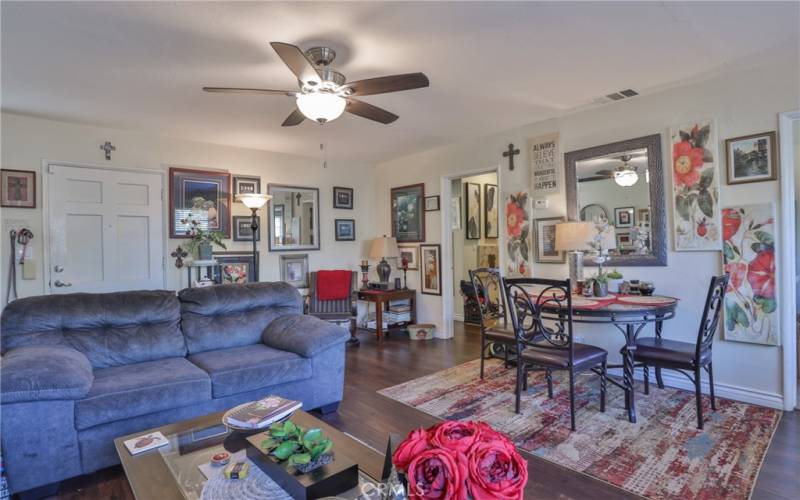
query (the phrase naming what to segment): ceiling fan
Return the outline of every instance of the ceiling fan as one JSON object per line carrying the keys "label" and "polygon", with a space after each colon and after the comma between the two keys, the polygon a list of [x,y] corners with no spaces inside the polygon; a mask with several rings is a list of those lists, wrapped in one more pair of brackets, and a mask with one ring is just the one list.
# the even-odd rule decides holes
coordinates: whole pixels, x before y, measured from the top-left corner
{"label": "ceiling fan", "polygon": [[626,155],[620,155],[617,159],[623,164],[613,170],[604,169],[596,171],[594,177],[588,178],[582,180],[595,180],[607,178],[613,179],[618,186],[627,187],[635,185],[638,181],[639,177],[638,172],[638,168],[628,163],[636,156],[644,156],[642,155]]}
{"label": "ceiling fan", "polygon": [[347,83],[344,75],[330,67],[336,55],[333,49],[326,47],[314,47],[303,53],[297,46],[280,42],[269,43],[282,60],[297,77],[300,89],[295,91],[245,88],[211,87],[202,87],[205,92],[258,94],[263,95],[282,95],[295,98],[297,107],[283,122],[281,126],[297,126],[307,118],[323,124],[339,117],[344,111],[385,124],[394,123],[398,116],[386,110],[354,98],[354,97],[394,92],[426,87],[430,84],[427,75],[420,73],[401,74],[362,80]]}

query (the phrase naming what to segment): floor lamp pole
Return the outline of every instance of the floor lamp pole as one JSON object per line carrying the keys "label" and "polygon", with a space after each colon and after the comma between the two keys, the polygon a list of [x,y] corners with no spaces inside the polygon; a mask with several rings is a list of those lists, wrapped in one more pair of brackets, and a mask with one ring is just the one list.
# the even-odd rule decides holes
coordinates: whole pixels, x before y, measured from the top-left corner
{"label": "floor lamp pole", "polygon": [[257,238],[259,226],[258,221],[257,212],[258,208],[251,208],[252,215],[251,224],[253,246],[254,270],[253,269],[254,282],[259,282],[259,261],[257,249]]}

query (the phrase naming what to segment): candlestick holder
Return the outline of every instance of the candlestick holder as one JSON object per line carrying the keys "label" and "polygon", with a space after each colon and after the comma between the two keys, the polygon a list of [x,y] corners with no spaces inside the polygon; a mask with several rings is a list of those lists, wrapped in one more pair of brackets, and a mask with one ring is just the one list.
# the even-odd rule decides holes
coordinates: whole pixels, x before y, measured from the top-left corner
{"label": "candlestick holder", "polygon": [[369,264],[362,263],[359,267],[360,267],[362,274],[361,280],[362,284],[362,285],[361,289],[364,290],[368,289],[369,275]]}
{"label": "candlestick holder", "polygon": [[407,283],[407,273],[409,261],[404,255],[401,260],[401,268],[403,271],[403,290],[408,290]]}

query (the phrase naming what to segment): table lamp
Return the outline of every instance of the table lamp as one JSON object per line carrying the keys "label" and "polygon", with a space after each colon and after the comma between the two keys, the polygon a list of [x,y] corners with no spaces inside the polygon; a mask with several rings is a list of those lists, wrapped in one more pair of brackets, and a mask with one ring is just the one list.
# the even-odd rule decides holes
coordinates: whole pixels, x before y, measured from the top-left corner
{"label": "table lamp", "polygon": [[265,205],[272,197],[271,195],[256,193],[250,193],[246,194],[240,194],[236,195],[236,200],[242,203],[251,210],[251,224],[253,248],[252,247],[254,269],[253,270],[253,277],[255,282],[259,282],[259,262],[257,250],[257,234],[259,227],[258,222],[257,211]]}
{"label": "table lamp", "polygon": [[564,251],[568,252],[569,274],[570,279],[574,286],[579,281],[583,280],[583,252],[593,250],[592,242],[597,234],[595,224],[591,222],[579,222],[571,221],[562,223],[556,224],[555,243],[555,247],[557,251]]}
{"label": "table lamp", "polygon": [[399,257],[399,253],[395,237],[384,236],[371,240],[368,257],[371,259],[381,259],[376,268],[380,283],[388,283],[389,278],[391,271],[391,267],[385,258],[395,258]]}

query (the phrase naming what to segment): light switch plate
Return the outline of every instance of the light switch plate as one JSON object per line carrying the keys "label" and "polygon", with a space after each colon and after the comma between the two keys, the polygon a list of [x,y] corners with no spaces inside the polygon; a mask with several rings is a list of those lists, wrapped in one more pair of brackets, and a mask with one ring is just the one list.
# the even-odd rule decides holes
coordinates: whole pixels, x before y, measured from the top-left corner
{"label": "light switch plate", "polygon": [[534,209],[547,209],[549,206],[549,200],[546,198],[537,198],[535,199],[534,200]]}

